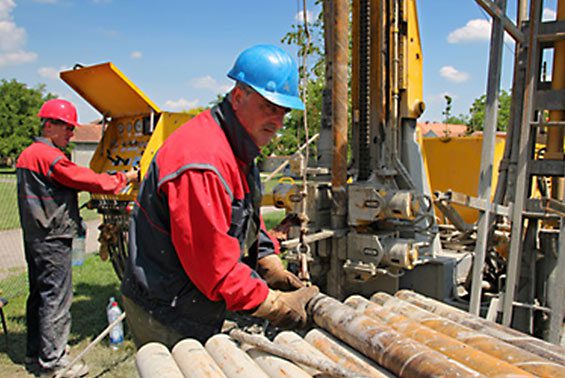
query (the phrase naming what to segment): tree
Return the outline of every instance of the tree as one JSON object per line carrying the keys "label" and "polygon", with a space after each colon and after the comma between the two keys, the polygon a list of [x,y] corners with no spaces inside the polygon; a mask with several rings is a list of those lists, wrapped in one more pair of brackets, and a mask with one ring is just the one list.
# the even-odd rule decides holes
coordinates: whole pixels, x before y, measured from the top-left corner
{"label": "tree", "polygon": [[444,95],[444,97],[446,101],[446,107],[444,111],[443,110],[442,115],[444,115],[444,121],[442,121],[446,124],[467,124],[468,122],[468,116],[467,116],[460,114],[459,116],[455,116],[451,115],[451,111],[452,97],[448,95]]}
{"label": "tree", "polygon": [[0,82],[0,161],[5,165],[12,165],[19,154],[33,141],[33,137],[38,136],[40,132],[40,121],[37,115],[41,106],[45,101],[57,97],[50,93],[46,93],[45,85],[41,84],[34,88],[28,88],[26,84],[20,83],[15,80],[7,81],[3,79]]}
{"label": "tree", "polygon": [[[474,101],[469,111],[470,113],[468,124],[470,131],[479,131],[484,129],[484,124],[486,105],[486,95],[483,95]],[[497,130],[502,131],[506,131],[510,117],[510,108],[512,96],[510,91],[502,90],[499,95],[498,107]]]}
{"label": "tree", "polygon": [[[298,56],[301,57],[306,53],[308,57],[307,68],[300,59],[299,64],[300,77],[302,85],[306,85],[306,92],[308,97],[305,101],[309,134],[310,138],[319,131],[322,108],[322,95],[325,83],[325,61],[323,55],[323,15],[321,11],[317,18],[308,24],[308,31],[307,35],[304,25],[300,22],[292,26],[292,30],[283,37],[281,42],[298,47]],[[295,152],[301,144],[306,142],[304,127],[303,111],[292,110],[285,118],[285,126],[273,140],[266,146],[262,150],[261,160],[273,154],[278,155],[289,155]],[[315,142],[311,147],[311,152],[315,151]],[[310,44],[307,43],[308,34],[310,35]],[[318,0],[317,5],[322,1]]]}

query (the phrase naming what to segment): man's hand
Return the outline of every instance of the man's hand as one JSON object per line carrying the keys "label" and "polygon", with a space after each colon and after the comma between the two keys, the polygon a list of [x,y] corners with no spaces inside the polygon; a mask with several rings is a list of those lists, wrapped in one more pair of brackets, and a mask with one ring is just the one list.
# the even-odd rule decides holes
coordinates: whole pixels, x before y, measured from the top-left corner
{"label": "man's hand", "polygon": [[272,254],[262,258],[258,262],[257,272],[262,276],[270,288],[285,291],[292,291],[304,287],[303,283],[297,276],[285,269],[282,263],[277,255]]}
{"label": "man's hand", "polygon": [[270,290],[268,295],[264,302],[260,305],[252,315],[269,320],[275,326],[290,329],[298,327],[303,328],[306,326],[308,317],[306,311],[306,306],[311,299],[320,292],[317,286],[311,286],[305,287],[295,291],[287,293],[276,290]]}
{"label": "man's hand", "polygon": [[139,182],[140,180],[140,171],[137,169],[133,168],[131,169],[125,173],[126,178],[128,183],[133,182]]}

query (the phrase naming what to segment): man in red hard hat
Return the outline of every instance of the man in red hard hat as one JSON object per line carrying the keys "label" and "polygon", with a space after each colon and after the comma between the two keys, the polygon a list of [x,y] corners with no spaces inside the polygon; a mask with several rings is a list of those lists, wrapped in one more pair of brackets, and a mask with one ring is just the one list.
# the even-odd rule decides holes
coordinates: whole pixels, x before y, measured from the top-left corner
{"label": "man in red hard hat", "polygon": [[260,151],[282,127],[285,114],[291,109],[304,110],[298,91],[298,69],[291,57],[284,50],[272,45],[257,45],[243,50],[227,75],[237,83],[220,104],[200,114],[176,130],[163,144],[155,156],[142,183],[129,226],[129,255],[122,284],[127,321],[137,347],[153,341],[160,342],[171,348],[183,338],[194,338],[203,343],[220,330],[227,310],[244,312],[270,321],[273,325],[290,328],[303,326],[307,323],[306,305],[318,292],[318,287],[304,287],[300,280],[285,269],[275,252],[276,244],[266,232],[260,216],[261,188],[259,173],[254,161]]}
{"label": "man in red hard hat", "polygon": [[[68,159],[61,150],[67,146],[77,124],[77,113],[74,104],[62,99],[52,99],[43,104],[38,114],[41,120],[42,135],[22,152],[17,161],[18,202],[21,226],[23,230],[25,255],[28,267],[29,291],[26,313],[27,331],[26,364],[30,368],[40,365],[41,375],[52,376],[66,367],[69,362],[66,347],[71,325],[70,309],[72,300],[71,250],[72,240],[81,226],[77,197],[78,191],[112,194],[120,192],[128,182],[137,180],[137,171],[119,172],[114,175],[96,173],[88,168],[78,166]],[[88,374],[88,367],[82,362],[73,366],[64,377],[78,377]]]}

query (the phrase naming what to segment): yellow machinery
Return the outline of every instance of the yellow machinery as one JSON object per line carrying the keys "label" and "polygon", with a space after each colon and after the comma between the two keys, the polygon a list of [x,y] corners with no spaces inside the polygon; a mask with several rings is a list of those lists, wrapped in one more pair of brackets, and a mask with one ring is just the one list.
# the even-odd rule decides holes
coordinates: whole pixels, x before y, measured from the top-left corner
{"label": "yellow machinery", "polygon": [[[139,168],[144,175],[155,153],[169,135],[191,117],[188,113],[163,112],[113,64],[109,62],[86,67],[78,66],[71,70],[61,72],[61,78],[102,115],[103,129],[103,136],[90,162],[90,167],[97,172],[125,172],[133,168]],[[105,222],[100,226],[101,258],[110,257],[117,274],[121,277],[127,252],[126,236],[130,202],[136,198],[139,184],[130,185],[117,195],[92,195],[89,207],[97,209],[103,216]]]}

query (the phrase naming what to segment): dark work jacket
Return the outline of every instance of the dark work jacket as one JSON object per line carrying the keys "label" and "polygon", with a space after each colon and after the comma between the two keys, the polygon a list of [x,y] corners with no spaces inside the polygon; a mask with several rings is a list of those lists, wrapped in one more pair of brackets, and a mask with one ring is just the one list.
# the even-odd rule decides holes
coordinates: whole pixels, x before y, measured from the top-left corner
{"label": "dark work jacket", "polygon": [[17,160],[18,204],[21,224],[25,240],[46,240],[56,238],[72,238],[76,235],[80,222],[76,190],[62,185],[55,181],[52,176],[54,167],[60,160],[68,158],[46,138],[37,138],[36,142],[23,151]]}
{"label": "dark work jacket", "polygon": [[[258,258],[273,252],[273,244],[265,232],[260,230],[260,211],[261,194],[259,173],[253,162],[259,151],[245,130],[237,120],[227,98],[220,105],[202,113],[182,126],[167,139],[154,158],[142,183],[132,215],[129,230],[129,256],[122,284],[122,293],[143,307],[157,319],[186,337],[193,337],[203,342],[210,336],[219,331],[225,317],[226,305],[224,300],[211,300],[195,286],[184,270],[179,255],[184,251],[176,251],[172,240],[168,199],[161,189],[166,182],[174,180],[188,170],[212,172],[218,175],[232,201],[231,208],[232,219],[228,234],[239,242],[239,252],[216,246],[214,253],[226,254],[239,253],[239,260],[254,269]],[[191,146],[202,152],[203,145],[207,153],[191,153]],[[197,253],[207,254],[213,252],[204,248]],[[255,294],[252,289],[250,296],[265,295],[265,292]],[[260,279],[253,269],[252,279]],[[240,179],[243,174],[245,183]],[[207,277],[198,277],[203,281]]]}

